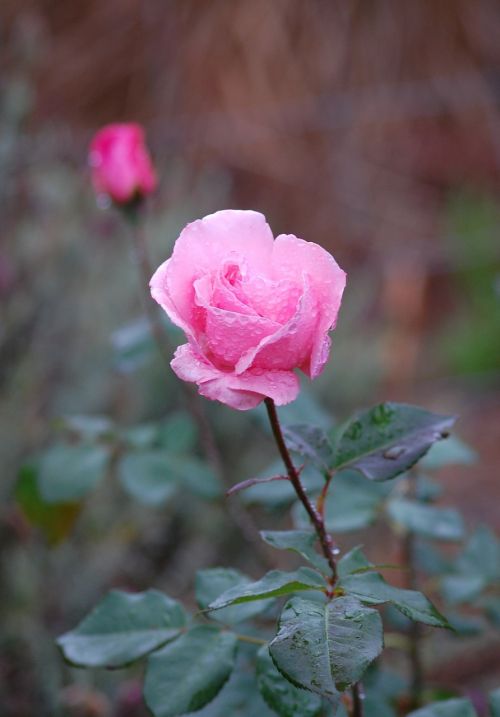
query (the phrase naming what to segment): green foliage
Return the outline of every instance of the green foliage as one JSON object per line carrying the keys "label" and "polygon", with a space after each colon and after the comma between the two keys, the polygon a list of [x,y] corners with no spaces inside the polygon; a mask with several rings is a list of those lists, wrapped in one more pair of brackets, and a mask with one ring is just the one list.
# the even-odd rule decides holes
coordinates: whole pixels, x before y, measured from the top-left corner
{"label": "green foliage", "polygon": [[454,563],[452,574],[445,576],[441,582],[441,591],[445,599],[452,604],[458,604],[475,598],[487,587],[494,584],[500,580],[500,542],[489,528],[480,525],[470,537],[463,550]]}
{"label": "green foliage", "polygon": [[261,531],[260,535],[266,543],[280,550],[288,550],[297,553],[319,570],[324,574],[329,574],[330,568],[327,560],[316,551],[315,546],[318,541],[316,533],[311,531],[296,530],[294,531]]}
{"label": "green foliage", "polygon": [[155,590],[134,594],[115,590],[110,592],[75,629],[59,637],[57,641],[67,660],[73,664],[88,667],[121,667],[138,659],[178,636],[186,624],[186,614],[179,603]]}
{"label": "green foliage", "polygon": [[466,699],[451,699],[444,701],[435,703],[412,712],[407,717],[477,717],[476,713],[470,701]]}
{"label": "green foliage", "polygon": [[169,468],[170,455],[167,451],[155,450],[133,452],[126,454],[120,462],[118,468],[118,476],[125,490],[133,497],[143,504],[151,506],[159,506],[164,504],[175,494],[177,487],[177,477]]}
{"label": "green foliage", "polygon": [[465,465],[472,465],[477,459],[476,453],[455,435],[451,435],[444,441],[439,441],[433,444],[426,455],[420,460],[420,467],[425,470],[436,470],[448,465],[454,465],[458,464]]}
{"label": "green foliage", "polygon": [[55,545],[65,539],[71,530],[82,506],[78,502],[59,503],[48,503],[42,499],[38,486],[37,473],[34,466],[25,465],[20,470],[15,489],[15,499],[29,522],[41,530],[50,545]]}
{"label": "green foliage", "polygon": [[327,470],[332,461],[332,448],[328,440],[326,433],[319,427],[310,425],[299,424],[299,425],[286,426],[283,431],[285,440],[289,451],[297,454],[303,458],[309,460],[321,470]]}
{"label": "green foliage", "polygon": [[332,467],[338,470],[347,467],[358,470],[368,479],[380,481],[389,480],[407,470],[423,456],[435,442],[447,436],[456,418],[432,413],[414,406],[392,403],[382,403],[368,410],[351,419],[334,433],[334,460]]}
{"label": "green foliage", "polygon": [[449,508],[441,508],[423,504],[415,500],[400,498],[394,498],[388,502],[387,508],[390,518],[404,528],[421,536],[438,540],[453,541],[459,541],[463,538],[464,532],[463,520],[457,510]]}
{"label": "green foliage", "polygon": [[227,590],[209,605],[209,609],[214,610],[251,601],[281,596],[300,591],[314,590],[324,592],[326,588],[326,583],[322,575],[316,571],[308,568],[300,568],[295,572],[287,572],[276,570],[270,571],[261,579],[252,583],[244,585],[237,585]]}
{"label": "green foliage", "polygon": [[[289,481],[275,481],[267,483],[255,485],[244,491],[241,495],[241,500],[246,504],[260,504],[270,509],[285,507],[291,505],[297,499],[293,487]],[[307,464],[301,472],[301,479],[303,484],[310,493],[316,493],[320,492],[325,482],[322,474],[311,464]],[[283,464],[281,460],[276,460],[259,473],[257,477],[266,477],[283,474],[284,470]]]}
{"label": "green foliage", "polygon": [[322,700],[316,695],[310,692],[296,687],[283,677],[274,664],[269,653],[269,646],[264,646],[258,651],[256,667],[258,688],[262,696],[271,709],[280,717],[315,717],[321,713],[322,707]]}
{"label": "green foliage", "polygon": [[38,487],[42,499],[48,503],[65,503],[78,500],[94,489],[99,480],[103,478],[107,468],[109,456],[109,452],[106,447],[96,444],[71,444],[57,443],[48,448],[39,458],[37,462]]}
{"label": "green foliage", "polygon": [[[252,580],[237,570],[229,568],[210,568],[196,572],[195,591],[197,603],[201,609],[205,609],[220,596],[231,588],[241,588],[252,584]],[[208,616],[225,624],[235,624],[249,619],[266,610],[274,600],[270,599],[244,603],[209,612]]]}
{"label": "green foliage", "polygon": [[202,461],[196,458],[177,454],[166,450],[157,449],[128,452],[121,460],[118,467],[118,477],[126,491],[133,497],[146,505],[153,506],[160,506],[166,503],[177,491],[187,489],[205,499],[209,499],[219,496],[221,491],[219,481],[211,469]]}
{"label": "green foliage", "polygon": [[491,692],[490,691],[489,700],[489,705],[490,709],[491,717],[500,717],[500,688],[498,688]]}
{"label": "green foliage", "polygon": [[269,651],[278,669],[294,684],[317,693],[337,704],[338,693],[359,680],[370,663],[380,654],[383,645],[381,620],[378,611],[363,606],[359,601],[351,597],[338,597],[322,605],[302,598],[293,598],[286,605],[280,617],[278,632],[269,645]]}
{"label": "green foliage", "polygon": [[362,475],[354,470],[343,470],[333,476],[325,503],[325,519],[328,530],[339,533],[347,532],[364,528],[375,522],[381,510],[389,489],[386,485],[369,481]]}
{"label": "green foliage", "polygon": [[373,572],[348,574],[340,580],[339,587],[347,594],[353,595],[365,604],[372,605],[390,603],[405,616],[414,621],[420,622],[437,627],[449,627],[447,620],[423,594],[417,591],[398,588],[388,584],[380,574]]}
{"label": "green foliage", "polygon": [[237,644],[237,638],[231,633],[208,626],[199,626],[192,629],[162,649],[149,656],[145,675],[144,698],[154,717],[174,717],[201,709],[216,696],[229,678],[234,667]]}

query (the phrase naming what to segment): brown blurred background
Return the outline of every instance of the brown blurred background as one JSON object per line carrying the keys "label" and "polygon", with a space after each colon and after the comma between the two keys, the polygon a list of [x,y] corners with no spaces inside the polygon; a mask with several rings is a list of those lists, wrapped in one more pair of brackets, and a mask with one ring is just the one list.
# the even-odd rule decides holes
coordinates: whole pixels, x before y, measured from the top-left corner
{"label": "brown blurred background", "polygon": [[3,0],[0,9],[0,202],[0,286],[2,325],[0,335],[0,447],[4,456],[6,496],[21,458],[48,440],[54,419],[63,412],[107,413],[127,422],[161,410],[160,371],[140,377],[135,388],[113,369],[108,334],[141,312],[120,218],[96,209],[85,167],[88,142],[93,132],[107,122],[134,120],[144,123],[162,182],[151,208],[149,231],[155,262],[163,259],[185,221],[224,207],[254,208],[265,213],[276,235],[285,231],[325,245],[348,272],[350,279],[331,363],[315,390],[338,415],[382,397],[417,402],[440,411],[460,413],[459,433],[480,453],[478,467],[444,472],[449,499],[462,505],[471,524],[484,519],[500,529],[498,481],[500,406],[500,3],[496,0],[382,0],[378,1],[270,0]]}

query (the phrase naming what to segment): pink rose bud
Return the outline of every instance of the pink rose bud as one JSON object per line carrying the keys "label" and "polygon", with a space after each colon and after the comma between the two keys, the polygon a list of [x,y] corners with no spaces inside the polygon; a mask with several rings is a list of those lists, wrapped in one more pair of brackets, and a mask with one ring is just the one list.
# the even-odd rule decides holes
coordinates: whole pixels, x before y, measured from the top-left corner
{"label": "pink rose bud", "polygon": [[117,204],[124,205],[141,198],[153,192],[157,184],[156,174],[144,139],[144,131],[140,125],[134,123],[109,124],[96,133],[90,145],[89,159],[92,175],[92,183],[97,194],[108,196]]}
{"label": "pink rose bud", "polygon": [[299,392],[299,381],[294,369],[300,369],[312,379],[319,375],[328,359],[331,342],[328,333],[335,326],[347,277],[328,252],[318,245],[290,235],[280,235],[275,239],[263,215],[253,211],[224,210],[187,225],[177,240],[171,257],[157,269],[151,281],[151,293],[173,322],[185,332],[188,342],[177,349],[171,366],[179,378],[197,384],[201,395],[240,410],[252,409],[269,396],[280,406],[294,400]]}

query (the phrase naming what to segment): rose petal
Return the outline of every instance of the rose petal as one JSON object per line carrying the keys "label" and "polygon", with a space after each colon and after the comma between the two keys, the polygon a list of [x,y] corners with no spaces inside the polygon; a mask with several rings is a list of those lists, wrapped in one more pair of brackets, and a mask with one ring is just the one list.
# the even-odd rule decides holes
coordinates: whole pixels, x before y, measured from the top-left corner
{"label": "rose petal", "polygon": [[230,260],[237,264],[243,263],[243,256],[250,274],[264,272],[269,265],[273,249],[273,235],[263,215],[255,211],[223,210],[187,225],[176,242],[171,260],[168,266],[162,290],[168,292],[171,301],[175,307],[177,315],[181,317],[184,322],[191,323],[194,300],[194,283],[199,277],[217,272]]}
{"label": "rose petal", "polygon": [[302,294],[296,306],[295,312],[291,318],[273,334],[263,338],[258,345],[255,345],[241,357],[236,366],[236,373],[244,372],[251,367],[287,370],[302,366],[307,360],[311,352],[319,314],[317,306],[310,287],[311,280],[305,274],[303,277]]}
{"label": "rose petal", "polygon": [[255,407],[267,397],[272,398],[278,406],[294,401],[299,391],[299,382],[297,376],[291,371],[264,371],[257,369],[252,369],[238,376],[233,373],[220,371],[198,354],[193,346],[188,344],[178,347],[171,365],[177,376],[183,380],[198,383],[200,394],[210,399],[219,401],[238,410],[247,410]]}
{"label": "rose petal", "polygon": [[298,267],[310,277],[312,293],[315,297],[320,312],[310,361],[302,368],[313,378],[317,377],[321,371],[328,357],[329,349],[329,340],[326,335],[329,330],[334,328],[346,282],[346,275],[329,253],[317,244],[300,239],[293,235],[280,235],[275,240],[273,252],[273,270],[276,278],[287,279],[291,282],[296,281]]}

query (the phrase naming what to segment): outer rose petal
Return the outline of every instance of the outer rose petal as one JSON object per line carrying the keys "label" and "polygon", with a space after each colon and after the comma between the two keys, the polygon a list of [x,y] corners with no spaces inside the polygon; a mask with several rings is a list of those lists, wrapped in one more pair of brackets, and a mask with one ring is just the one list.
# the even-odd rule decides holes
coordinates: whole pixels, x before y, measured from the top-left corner
{"label": "outer rose petal", "polygon": [[244,260],[249,274],[265,273],[270,264],[274,241],[272,232],[263,215],[255,211],[223,210],[187,225],[177,240],[168,268],[164,275],[162,291],[167,292],[178,316],[185,322],[191,324],[194,301],[194,281],[200,277],[219,270],[226,261],[231,258]]}
{"label": "outer rose petal", "polygon": [[280,235],[275,239],[273,255],[273,267],[276,278],[289,278],[291,282],[296,278],[298,269],[307,274],[311,280],[312,292],[316,299],[320,314],[316,330],[310,361],[301,368],[313,378],[319,375],[328,357],[330,341],[326,334],[330,329],[334,328],[341,302],[342,296],[346,283],[346,274],[338,265],[331,254],[315,243],[305,241],[293,235]]}
{"label": "outer rose petal", "polygon": [[298,394],[299,388],[299,382],[297,376],[291,371],[275,371],[252,369],[238,376],[233,373],[227,373],[219,370],[197,353],[194,347],[189,344],[184,344],[177,349],[171,366],[177,376],[183,380],[198,383],[200,394],[210,399],[219,401],[237,410],[247,410],[255,407],[267,397],[272,398],[277,405],[283,405],[294,400]]}

